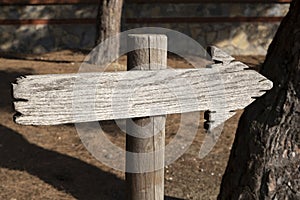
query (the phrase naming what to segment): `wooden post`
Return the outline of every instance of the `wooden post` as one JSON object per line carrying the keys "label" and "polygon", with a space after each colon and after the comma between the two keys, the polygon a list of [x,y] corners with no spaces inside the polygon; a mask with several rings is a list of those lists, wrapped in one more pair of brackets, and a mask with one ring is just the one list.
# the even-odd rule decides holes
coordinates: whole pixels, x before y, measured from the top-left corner
{"label": "wooden post", "polygon": [[[165,143],[165,116],[156,116],[154,117],[149,117],[129,119],[127,121],[126,148],[126,152],[145,153],[153,152],[153,156],[151,156],[146,161],[138,158],[133,158],[126,154],[126,171],[130,171],[130,167],[143,170],[148,168],[157,169],[151,172],[135,173],[126,172],[127,196],[128,200],[164,200],[164,151],[156,152],[164,149]],[[134,34],[128,36],[128,48],[137,50],[128,53],[128,59],[127,66],[128,70],[156,70],[165,69],[167,66],[167,37],[163,35],[158,35]],[[138,135],[142,137],[134,137]]]}

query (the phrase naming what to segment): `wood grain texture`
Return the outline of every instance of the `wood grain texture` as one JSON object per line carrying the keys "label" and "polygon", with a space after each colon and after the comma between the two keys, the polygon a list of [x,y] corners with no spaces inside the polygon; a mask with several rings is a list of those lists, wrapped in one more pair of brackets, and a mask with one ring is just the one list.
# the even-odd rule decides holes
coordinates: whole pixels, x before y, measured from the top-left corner
{"label": "wood grain texture", "polygon": [[268,90],[272,88],[272,82],[253,70],[248,70],[247,66],[240,62],[235,61],[225,65],[221,63],[209,66],[209,68],[189,69],[170,69],[155,71],[138,71],[116,72],[48,75],[35,75],[18,78],[15,84],[13,84],[13,95],[16,100],[14,103],[16,111],[20,114],[15,116],[15,121],[20,124],[29,125],[49,125],[84,122],[115,119],[125,119],[137,117],[151,116],[209,110],[222,113],[238,109],[242,109],[254,101],[254,97],[258,97],[262,95]]}
{"label": "wood grain texture", "polygon": [[[150,117],[127,119],[126,128],[126,151],[129,152],[139,153],[134,156],[127,153],[126,156],[126,170],[127,200],[164,200],[164,158],[165,136],[165,128],[166,116],[156,116],[154,117]],[[152,35],[134,34],[128,36],[128,44],[131,49],[138,49],[128,53],[127,66],[128,70],[158,70],[167,68],[167,37],[164,35]],[[147,90],[147,86],[141,86],[141,90]],[[156,101],[158,99],[153,98],[152,101]],[[145,153],[149,153],[145,158]],[[137,92],[135,95],[139,95]]]}
{"label": "wood grain texture", "polygon": [[209,52],[211,57],[213,61],[218,62],[220,62],[224,64],[228,64],[235,60],[236,59],[226,53],[220,49],[216,47],[212,46],[208,48],[208,52]]}

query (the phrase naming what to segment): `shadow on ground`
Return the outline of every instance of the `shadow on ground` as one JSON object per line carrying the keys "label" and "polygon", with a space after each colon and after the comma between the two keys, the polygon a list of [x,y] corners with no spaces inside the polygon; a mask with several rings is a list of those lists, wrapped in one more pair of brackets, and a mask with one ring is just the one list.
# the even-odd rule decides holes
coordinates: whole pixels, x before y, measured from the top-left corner
{"label": "shadow on ground", "polygon": [[29,143],[25,138],[18,133],[4,126],[0,125],[0,144],[1,148],[0,155],[0,167],[16,170],[25,171],[33,175],[38,177],[45,182],[53,186],[59,190],[65,191],[78,199],[104,199],[124,199],[124,182],[112,174],[105,172],[96,167],[86,163],[78,159],[49,150],[40,147],[34,144]]}
{"label": "shadow on ground", "polygon": [[[113,200],[118,199],[120,200],[125,199],[125,182],[112,174],[105,172],[94,166],[86,163],[78,159],[49,150],[40,147],[34,144],[29,143],[25,138],[18,133],[4,126],[0,125],[0,145],[1,149],[0,154],[0,167],[14,170],[25,171],[51,185],[59,190],[70,194],[77,199],[82,200],[102,199]],[[180,200],[180,199],[166,196],[165,200]]]}

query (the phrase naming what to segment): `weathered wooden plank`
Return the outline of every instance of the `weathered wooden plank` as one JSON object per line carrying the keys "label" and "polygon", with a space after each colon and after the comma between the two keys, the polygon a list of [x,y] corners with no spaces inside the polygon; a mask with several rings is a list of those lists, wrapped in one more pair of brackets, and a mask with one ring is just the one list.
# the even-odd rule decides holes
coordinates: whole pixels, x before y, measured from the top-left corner
{"label": "weathered wooden plank", "polygon": [[[127,200],[164,200],[164,159],[165,137],[165,128],[166,116],[156,116],[154,117],[127,119],[126,128],[126,164]],[[127,66],[128,70],[158,70],[167,68],[167,37],[164,35],[154,35],[134,34],[128,36],[128,44],[133,51],[128,53],[128,61]],[[136,92],[135,95],[139,95]]]}
{"label": "weathered wooden plank", "polygon": [[216,62],[222,62],[224,64],[228,64],[236,59],[234,58],[221,50],[222,49],[220,49],[216,47],[212,46],[208,48],[208,50],[210,53],[212,60]]}
{"label": "weathered wooden plank", "polygon": [[[48,75],[35,75],[19,78],[13,86],[13,94],[16,101],[14,104],[16,111],[21,113],[15,116],[15,121],[20,124],[29,125],[50,125],[114,119],[119,119],[170,114],[206,110],[231,110],[242,109],[255,100],[251,97],[259,97],[272,87],[272,82],[256,72],[252,70],[244,70],[248,67],[240,62],[232,62],[226,65],[220,64],[213,65],[209,68],[189,69],[180,69],[174,70],[170,69],[155,71],[138,71],[72,74]],[[24,101],[17,101],[21,99]]]}

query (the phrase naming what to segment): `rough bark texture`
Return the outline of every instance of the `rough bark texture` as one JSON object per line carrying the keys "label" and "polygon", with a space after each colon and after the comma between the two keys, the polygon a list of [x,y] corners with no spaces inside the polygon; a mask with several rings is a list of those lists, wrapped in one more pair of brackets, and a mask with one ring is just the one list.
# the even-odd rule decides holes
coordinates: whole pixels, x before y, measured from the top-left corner
{"label": "rough bark texture", "polygon": [[122,10],[123,0],[101,0],[99,4],[98,10],[97,23],[97,27],[96,32],[97,30],[96,39],[96,44],[100,43],[109,37],[114,35],[120,32],[121,20]]}
{"label": "rough bark texture", "polygon": [[290,11],[282,22],[274,39],[269,49],[267,57],[261,71],[263,75],[273,81],[274,86],[272,90],[249,106],[241,117],[227,168],[223,178],[220,193],[218,199],[276,199],[280,200],[285,199],[300,199],[300,106],[299,102],[300,98],[300,0],[294,0],[291,4]]}
{"label": "rough bark texture", "polygon": [[113,60],[117,60],[120,56],[119,55],[120,41],[116,38],[113,37],[117,34],[120,33],[121,27],[122,8],[123,4],[123,0],[100,0],[99,3],[97,19],[96,35],[95,46],[99,45],[99,44],[108,39],[105,44],[100,48],[102,52],[99,52],[98,55],[94,54],[92,59],[92,63],[96,63],[100,66],[106,66],[109,62],[110,64]]}

